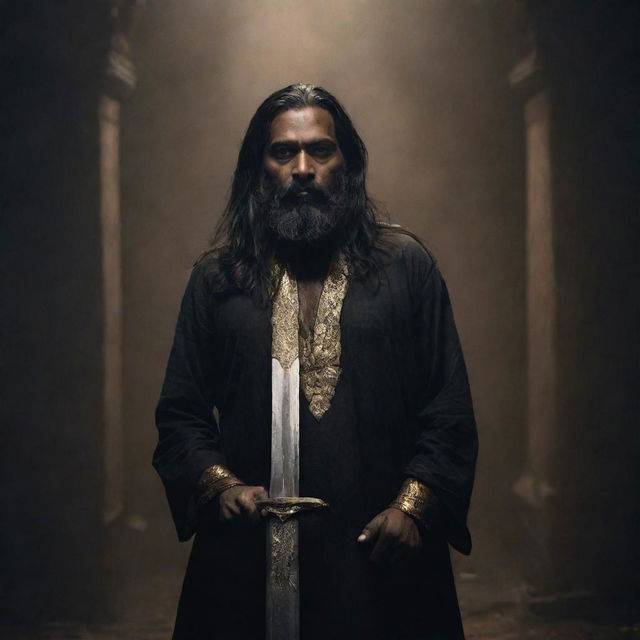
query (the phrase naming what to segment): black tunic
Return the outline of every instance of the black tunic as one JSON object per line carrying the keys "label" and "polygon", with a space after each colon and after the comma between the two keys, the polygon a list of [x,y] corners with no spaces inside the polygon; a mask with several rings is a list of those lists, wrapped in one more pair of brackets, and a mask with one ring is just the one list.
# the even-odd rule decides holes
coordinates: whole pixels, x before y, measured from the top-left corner
{"label": "black tunic", "polygon": [[[353,640],[452,639],[463,638],[447,543],[468,554],[471,546],[466,520],[477,452],[477,437],[465,366],[444,281],[431,255],[407,235],[387,232],[377,245],[384,267],[366,280],[350,279],[341,315],[342,371],[329,411],[317,422],[301,394],[300,441],[300,494],[325,499],[331,507],[300,516],[301,640],[348,638]],[[241,524],[221,525],[212,516],[213,506],[198,513],[195,487],[205,467],[224,464],[248,484],[268,487],[270,474],[271,308],[260,308],[246,294],[212,294],[208,277],[213,256],[199,263],[193,270],[182,302],[175,338],[156,415],[160,438],[153,463],[163,480],[180,540],[187,540],[197,531],[180,601],[174,639],[213,639],[256,640],[264,638],[265,527]],[[420,479],[435,493],[442,509],[441,532],[423,532],[424,553],[411,569],[400,574],[369,564],[368,550],[355,541],[365,524],[389,504],[407,475]],[[221,424],[215,424],[212,407],[217,407]]]}

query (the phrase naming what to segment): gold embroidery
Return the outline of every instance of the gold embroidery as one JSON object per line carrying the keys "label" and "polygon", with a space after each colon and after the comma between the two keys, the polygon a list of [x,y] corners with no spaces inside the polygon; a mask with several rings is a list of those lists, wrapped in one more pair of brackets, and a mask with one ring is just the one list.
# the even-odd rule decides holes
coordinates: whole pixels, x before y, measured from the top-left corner
{"label": "gold embroidery", "polygon": [[198,484],[199,497],[197,502],[200,504],[207,502],[223,491],[234,486],[245,484],[237,478],[231,471],[222,465],[214,465],[204,470],[200,478]]}
{"label": "gold embroidery", "polygon": [[281,589],[289,588],[297,589],[297,572],[294,563],[297,556],[296,552],[298,543],[298,522],[294,519],[283,521],[275,520],[270,523],[272,535],[271,546],[270,583]]}
{"label": "gold embroidery", "polygon": [[281,272],[278,286],[273,299],[272,318],[272,357],[278,360],[283,369],[288,369],[298,356],[298,296],[296,279],[290,277],[286,269],[276,266],[274,270],[274,278]]}
{"label": "gold embroidery", "polygon": [[332,265],[325,281],[320,298],[313,333],[306,338],[300,337],[300,379],[302,388],[312,414],[319,421],[329,408],[341,373],[340,361],[341,351],[340,317],[348,283],[348,269],[346,260],[342,255]]}
{"label": "gold embroidery", "polygon": [[431,494],[428,488],[422,483],[414,478],[407,478],[404,482],[396,498],[389,506],[399,509],[408,515],[413,517],[421,522],[425,521],[426,510],[431,498]]}
{"label": "gold embroidery", "polygon": [[340,317],[348,283],[348,269],[346,259],[340,255],[331,267],[324,283],[318,306],[317,314],[312,334],[304,338],[299,330],[299,300],[296,280],[289,275],[287,270],[278,265],[274,266],[273,281],[276,285],[272,313],[272,357],[276,358],[285,369],[291,366],[296,357],[300,356],[300,383],[312,414],[319,421],[329,408],[341,373],[340,361],[341,351],[340,326]]}

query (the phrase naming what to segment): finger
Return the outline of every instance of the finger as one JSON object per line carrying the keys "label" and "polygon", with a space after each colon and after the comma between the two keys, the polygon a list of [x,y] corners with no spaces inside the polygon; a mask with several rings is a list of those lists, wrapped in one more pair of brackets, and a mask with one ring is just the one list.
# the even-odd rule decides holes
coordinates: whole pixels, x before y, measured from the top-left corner
{"label": "finger", "polygon": [[260,518],[253,498],[250,494],[246,494],[239,499],[239,503],[242,510],[243,516],[251,522],[255,523],[259,522]]}
{"label": "finger", "polygon": [[390,552],[390,561],[395,564],[402,563],[409,563],[414,561],[419,554],[420,549],[419,548],[414,541],[406,541],[402,542],[397,540]]}
{"label": "finger", "polygon": [[369,557],[370,561],[377,564],[388,560],[390,554],[395,544],[395,539],[383,529],[382,529],[379,534],[375,545]]}
{"label": "finger", "polygon": [[255,500],[261,500],[266,499],[268,498],[268,494],[264,487],[255,487],[252,492],[254,501]]}
{"label": "finger", "polygon": [[363,529],[361,533],[357,539],[358,542],[364,542],[368,540],[373,540],[378,534],[382,522],[380,517],[377,516],[369,522]]}
{"label": "finger", "polygon": [[417,529],[415,529],[411,538],[410,547],[416,552],[420,551],[423,545],[422,543],[422,539]]}
{"label": "finger", "polygon": [[413,520],[405,521],[405,526],[402,528],[401,533],[398,537],[400,544],[407,547],[407,549],[414,552],[420,550],[422,546],[422,541],[417,524]]}
{"label": "finger", "polygon": [[222,504],[220,505],[219,514],[219,521],[223,522],[227,522],[231,520],[232,519],[232,515],[226,505]]}
{"label": "finger", "polygon": [[238,502],[238,498],[233,499],[235,500],[225,501],[223,504],[227,511],[230,519],[236,518],[241,515],[241,508]]}

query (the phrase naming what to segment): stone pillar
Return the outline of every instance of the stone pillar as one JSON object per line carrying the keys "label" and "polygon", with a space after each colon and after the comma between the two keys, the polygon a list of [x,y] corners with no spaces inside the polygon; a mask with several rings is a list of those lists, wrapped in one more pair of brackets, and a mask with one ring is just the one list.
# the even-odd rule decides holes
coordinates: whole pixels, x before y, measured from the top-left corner
{"label": "stone pillar", "polygon": [[526,225],[527,351],[527,467],[515,484],[514,491],[524,501],[526,513],[525,522],[530,538],[526,544],[533,552],[530,557],[532,561],[525,571],[528,580],[538,586],[547,583],[553,571],[550,556],[550,524],[549,499],[554,493],[552,478],[553,472],[554,445],[557,441],[557,406],[556,293],[557,289],[554,244],[554,215],[550,142],[550,125],[551,119],[549,99],[535,48],[514,67],[510,75],[511,84],[524,100],[527,208]]}
{"label": "stone pillar", "polygon": [[103,294],[103,391],[102,395],[104,430],[104,475],[103,520],[107,525],[121,513],[123,506],[123,491],[122,362],[122,277],[121,254],[121,229],[119,187],[119,128],[120,102],[108,96],[102,96],[99,108],[100,148],[100,206]]}
{"label": "stone pillar", "polygon": [[111,47],[108,55],[104,91],[99,104],[100,150],[100,167],[103,303],[103,381],[104,463],[103,518],[104,524],[110,524],[122,513],[124,506],[124,472],[122,350],[123,335],[122,280],[122,256],[119,155],[120,137],[120,103],[132,93],[136,84],[136,78],[129,41],[134,22],[140,11],[140,6],[133,2],[114,6],[115,31],[111,38]]}
{"label": "stone pillar", "polygon": [[[637,380],[640,363],[637,326],[638,288],[638,188],[634,141],[639,133],[631,95],[637,84],[630,65],[630,54],[637,39],[638,12],[610,12],[604,2],[595,3],[591,12],[585,12],[573,3],[561,3],[561,8],[530,2],[528,18],[535,22],[536,43],[529,23],[526,37],[529,51],[514,68],[509,79],[523,99],[527,158],[528,452],[526,469],[514,486],[525,506],[525,529],[531,538],[521,546],[529,564],[525,571],[537,607],[577,605],[580,601],[592,611],[609,597],[623,600],[638,590],[640,557],[637,552],[638,520],[639,457]],[[604,49],[593,45],[616,32],[616,46]],[[544,55],[544,79],[537,60]]]}

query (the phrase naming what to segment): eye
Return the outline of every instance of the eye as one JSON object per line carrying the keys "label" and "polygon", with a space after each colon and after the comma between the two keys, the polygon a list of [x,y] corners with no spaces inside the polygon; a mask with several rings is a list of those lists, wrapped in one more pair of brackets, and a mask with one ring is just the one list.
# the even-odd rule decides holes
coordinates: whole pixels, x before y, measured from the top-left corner
{"label": "eye", "polygon": [[325,144],[321,144],[313,147],[311,151],[312,155],[320,159],[325,159],[330,157],[334,153],[335,149],[332,145]]}
{"label": "eye", "polygon": [[279,161],[285,161],[290,159],[293,157],[294,153],[293,149],[285,145],[276,145],[271,148],[269,152],[272,157]]}

